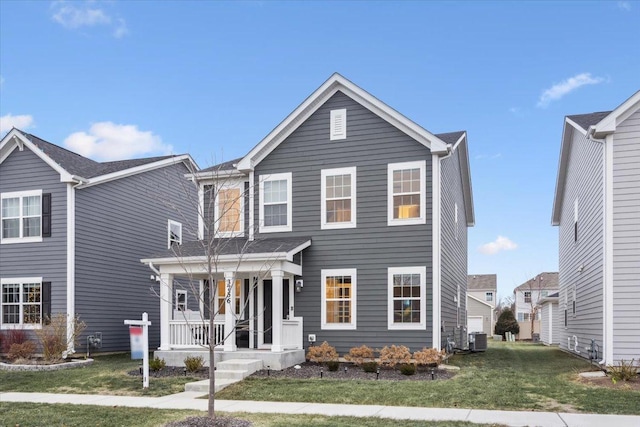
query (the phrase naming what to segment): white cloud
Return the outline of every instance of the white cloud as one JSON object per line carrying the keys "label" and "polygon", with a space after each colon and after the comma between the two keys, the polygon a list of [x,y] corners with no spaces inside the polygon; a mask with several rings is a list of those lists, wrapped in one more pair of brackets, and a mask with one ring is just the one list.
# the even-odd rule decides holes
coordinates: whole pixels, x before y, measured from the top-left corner
{"label": "white cloud", "polygon": [[493,255],[501,251],[508,250],[514,250],[519,246],[508,238],[503,236],[498,236],[495,241],[490,242],[483,245],[478,248],[479,252],[486,255]]}
{"label": "white cloud", "polygon": [[84,27],[89,27],[104,26],[113,28],[113,36],[117,38],[123,38],[128,32],[126,21],[121,18],[114,18],[103,9],[97,6],[97,2],[92,1],[71,3],[63,0],[53,2],[51,6],[52,11],[52,19],[67,29],[76,29]]}
{"label": "white cloud", "polygon": [[617,3],[619,9],[627,11],[630,11],[632,7],[630,1],[620,1]]}
{"label": "white cloud", "polygon": [[92,125],[88,132],[77,132],[70,135],[65,139],[64,144],[67,148],[82,155],[96,160],[105,161],[119,160],[143,156],[164,155],[171,154],[173,150],[172,146],[163,143],[160,137],[149,131],[141,131],[134,125],[122,125],[109,122],[100,122]]}
{"label": "white cloud", "polygon": [[545,90],[540,97],[537,106],[543,108],[547,107],[551,101],[559,100],[566,95],[582,86],[587,85],[599,84],[605,81],[605,79],[600,77],[592,77],[590,73],[582,73],[569,78],[559,83],[555,84],[550,88]]}
{"label": "white cloud", "polygon": [[0,135],[3,135],[8,132],[14,127],[23,130],[32,127],[34,120],[31,115],[16,115],[8,114],[0,117]]}

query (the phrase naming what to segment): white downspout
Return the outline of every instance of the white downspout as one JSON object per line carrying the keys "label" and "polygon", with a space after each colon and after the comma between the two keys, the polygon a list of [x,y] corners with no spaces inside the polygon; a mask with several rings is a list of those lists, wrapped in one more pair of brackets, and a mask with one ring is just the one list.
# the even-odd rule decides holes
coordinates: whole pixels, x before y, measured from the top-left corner
{"label": "white downspout", "polygon": [[441,349],[441,170],[440,157],[436,154],[432,154],[432,235],[432,296],[433,300],[432,307],[432,347],[439,350]]}

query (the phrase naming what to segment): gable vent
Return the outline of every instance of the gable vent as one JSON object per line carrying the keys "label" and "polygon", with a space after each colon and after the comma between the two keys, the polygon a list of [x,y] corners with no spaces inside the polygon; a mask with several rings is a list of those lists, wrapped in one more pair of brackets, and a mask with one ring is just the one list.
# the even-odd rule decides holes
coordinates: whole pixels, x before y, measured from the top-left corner
{"label": "gable vent", "polygon": [[335,140],[346,139],[346,109],[341,109],[339,110],[332,110],[330,116],[330,140]]}

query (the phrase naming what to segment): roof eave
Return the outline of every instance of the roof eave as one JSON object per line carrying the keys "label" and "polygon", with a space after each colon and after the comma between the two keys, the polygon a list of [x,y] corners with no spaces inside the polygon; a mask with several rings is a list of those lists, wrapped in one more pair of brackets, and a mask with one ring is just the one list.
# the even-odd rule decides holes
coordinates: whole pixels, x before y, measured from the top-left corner
{"label": "roof eave", "polygon": [[583,129],[566,117],[563,128],[560,154],[558,163],[558,167],[552,212],[551,224],[554,226],[560,225],[561,214],[564,191],[571,140],[574,129]]}

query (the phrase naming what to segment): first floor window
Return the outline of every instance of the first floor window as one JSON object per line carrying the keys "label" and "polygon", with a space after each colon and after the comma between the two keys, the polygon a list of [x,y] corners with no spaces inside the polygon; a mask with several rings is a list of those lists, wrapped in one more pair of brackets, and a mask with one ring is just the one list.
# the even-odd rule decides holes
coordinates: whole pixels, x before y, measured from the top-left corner
{"label": "first floor window", "polygon": [[26,241],[40,241],[43,235],[42,230],[42,193],[40,190],[16,193],[2,193],[0,199],[1,235],[3,243]]}
{"label": "first floor window", "polygon": [[426,267],[394,267],[388,269],[389,302],[388,313],[388,325],[389,329],[424,329],[426,326]]}
{"label": "first floor window", "polygon": [[177,291],[176,289],[176,309],[180,311],[186,311],[187,309],[187,291],[178,289]]}
{"label": "first floor window", "polygon": [[322,329],[356,329],[356,269],[336,269],[334,270],[322,270]]}
{"label": "first floor window", "polygon": [[30,327],[42,324],[43,315],[42,278],[24,278],[22,279],[2,279],[1,284],[1,303],[0,307],[2,328],[7,327],[23,326]]}
{"label": "first floor window", "polygon": [[[217,314],[224,315],[226,312],[226,301],[227,291],[226,280],[217,280],[217,293],[218,309]],[[233,305],[236,315],[241,314],[241,301],[242,281],[239,279],[235,279],[235,302]]]}

